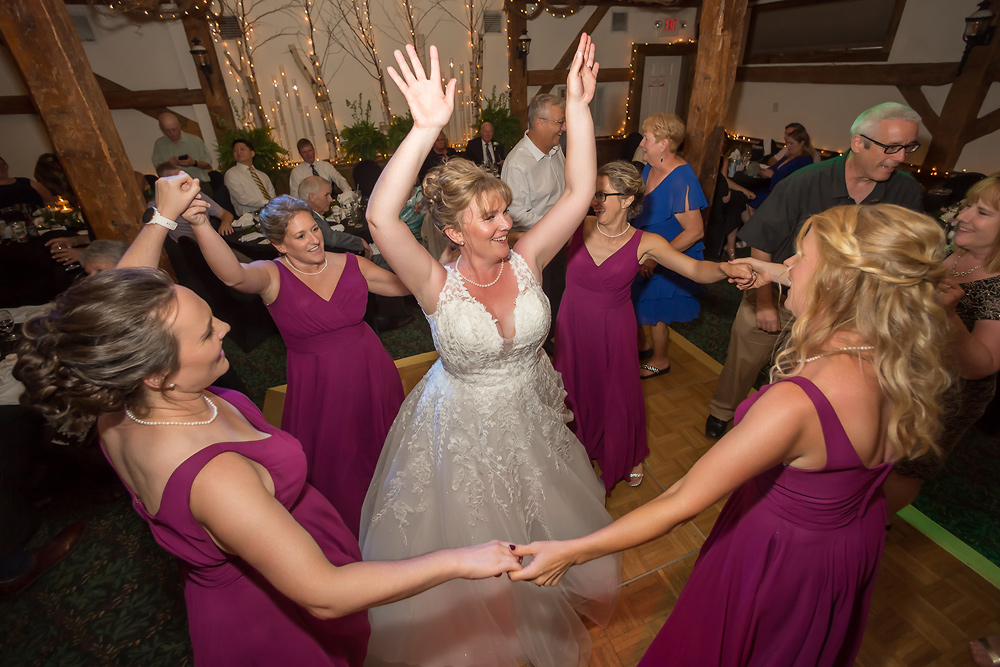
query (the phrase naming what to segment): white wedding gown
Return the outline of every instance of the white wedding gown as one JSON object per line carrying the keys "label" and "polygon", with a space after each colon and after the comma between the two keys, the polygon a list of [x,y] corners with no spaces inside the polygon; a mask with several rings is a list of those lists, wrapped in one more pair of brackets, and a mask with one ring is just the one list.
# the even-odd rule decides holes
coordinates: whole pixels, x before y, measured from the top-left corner
{"label": "white wedding gown", "polygon": [[[612,522],[604,506],[604,488],[593,471],[585,449],[566,425],[572,414],[565,408],[562,381],[541,348],[550,320],[549,303],[523,259],[511,251],[508,267],[516,273],[519,290],[514,313],[516,331],[513,339],[504,339],[484,306],[469,295],[461,278],[450,268],[435,313],[428,318],[440,358],[408,396],[388,436],[362,510],[361,541],[363,560],[397,560],[444,548],[472,545],[494,539],[519,543],[582,536]],[[620,558],[614,555],[572,568],[557,587],[541,588],[527,582],[511,583],[506,576],[485,581],[454,580],[403,601],[369,610],[372,631],[367,666],[400,665],[427,667],[514,666],[526,660],[536,667],[575,667],[589,664],[591,642],[581,614],[603,626],[613,612],[620,578]]]}

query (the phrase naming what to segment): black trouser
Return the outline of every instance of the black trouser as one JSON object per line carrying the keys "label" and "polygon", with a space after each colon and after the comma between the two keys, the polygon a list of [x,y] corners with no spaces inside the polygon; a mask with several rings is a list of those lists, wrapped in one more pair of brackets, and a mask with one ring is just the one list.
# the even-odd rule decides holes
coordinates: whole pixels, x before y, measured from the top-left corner
{"label": "black trouser", "polygon": [[562,296],[565,291],[568,251],[565,245],[552,259],[542,272],[542,289],[550,301],[551,311],[551,319],[549,333],[545,340],[551,339],[554,329]]}

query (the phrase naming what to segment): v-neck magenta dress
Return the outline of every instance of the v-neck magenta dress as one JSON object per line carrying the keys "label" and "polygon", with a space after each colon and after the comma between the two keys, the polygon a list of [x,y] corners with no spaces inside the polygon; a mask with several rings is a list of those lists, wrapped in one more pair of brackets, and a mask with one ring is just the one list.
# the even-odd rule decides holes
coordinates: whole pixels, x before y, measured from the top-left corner
{"label": "v-neck magenta dress", "polygon": [[346,266],[329,301],[321,298],[280,261],[276,261],[282,279],[278,296],[268,307],[287,347],[287,388],[281,426],[301,442],[307,458],[308,481],[332,503],[356,537],[359,533],[361,508],[385,439],[404,397],[401,381],[392,359],[377,336],[363,320],[367,303],[368,287],[355,255],[346,254]]}
{"label": "v-neck magenta dress", "polygon": [[572,238],[568,254],[566,289],[556,323],[554,366],[562,375],[567,395],[567,404],[575,417],[570,427],[584,445],[591,459],[599,461],[606,493],[649,455],[646,434],[646,417],[641,381],[635,370],[637,354],[637,323],[630,296],[633,281],[640,268],[637,258],[637,251],[643,231],[636,230],[628,242],[598,266],[587,249],[580,228]]}
{"label": "v-neck magenta dress", "polygon": [[[881,486],[892,468],[891,461],[867,469],[852,445],[832,405],[818,387],[805,377],[784,378],[804,390],[818,412],[828,459],[822,470],[802,470],[781,463],[749,480],[731,494],[704,545],[692,573],[668,619],[638,667],[705,667],[848,667],[854,664],[863,636],[874,583],[884,546],[886,506]],[[742,403],[736,413],[737,423],[772,385],[768,385]]]}

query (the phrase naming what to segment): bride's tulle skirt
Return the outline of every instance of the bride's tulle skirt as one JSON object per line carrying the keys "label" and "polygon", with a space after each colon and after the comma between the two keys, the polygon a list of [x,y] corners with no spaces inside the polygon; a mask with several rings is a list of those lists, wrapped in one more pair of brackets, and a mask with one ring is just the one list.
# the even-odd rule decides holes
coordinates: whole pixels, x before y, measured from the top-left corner
{"label": "bride's tulle skirt", "polygon": [[[365,560],[397,560],[444,548],[466,546],[496,539],[522,544],[538,540],[574,538],[594,531],[612,522],[604,507],[604,489],[591,467],[585,449],[566,426],[568,418],[561,379],[542,352],[513,369],[505,368],[503,373],[460,378],[447,372],[439,360],[407,398],[388,436],[362,511],[361,549]],[[513,583],[506,577],[484,581],[452,581],[403,601],[372,609],[368,665],[470,666],[531,664],[537,667],[572,667],[590,662],[590,638],[580,615],[604,626],[613,610],[620,578],[620,557],[602,558],[570,570],[557,587],[541,588],[527,582]]]}

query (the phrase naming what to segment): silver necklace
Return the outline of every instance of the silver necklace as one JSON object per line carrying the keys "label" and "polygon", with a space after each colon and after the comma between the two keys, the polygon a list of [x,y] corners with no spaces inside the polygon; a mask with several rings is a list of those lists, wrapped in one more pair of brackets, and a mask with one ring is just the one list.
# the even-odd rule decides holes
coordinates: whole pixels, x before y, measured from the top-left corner
{"label": "silver necklace", "polygon": [[456,263],[456,270],[463,279],[471,284],[481,288],[487,288],[496,284],[502,275],[504,268],[505,262],[501,261],[500,266],[500,270],[496,278],[492,282],[485,284],[478,283],[465,276],[460,269],[461,256],[460,255]]}
{"label": "silver necklace", "polygon": [[324,271],[327,267],[328,263],[328,257],[325,257],[323,267],[316,272],[310,273],[297,269],[290,261],[287,256],[282,256],[287,266],[293,270],[303,275],[312,276],[318,275]]}
{"label": "silver necklace", "polygon": [[212,409],[212,415],[209,419],[195,422],[173,421],[151,421],[139,419],[134,415],[126,404],[125,408],[125,412],[128,418],[139,424],[148,426],[165,425],[197,426],[210,424],[215,421],[219,413],[218,407],[211,401],[207,395],[202,395],[204,399]]}
{"label": "silver necklace", "polygon": [[866,346],[852,346],[837,348],[805,359],[803,363],[808,363],[819,359],[828,356],[841,352],[854,351],[862,351],[873,350],[875,346],[868,345]]}
{"label": "silver necklace", "polygon": [[626,226],[619,234],[611,235],[603,231],[601,223],[597,221],[596,225],[599,232],[603,235],[608,238],[616,238],[621,236],[627,232],[631,226],[627,221]]}
{"label": "silver necklace", "polygon": [[981,268],[982,268],[983,264],[977,265],[966,271],[962,272],[958,272],[956,269],[958,263],[964,255],[964,254],[957,257],[955,261],[951,267],[951,274],[955,277],[963,277],[968,275]]}

